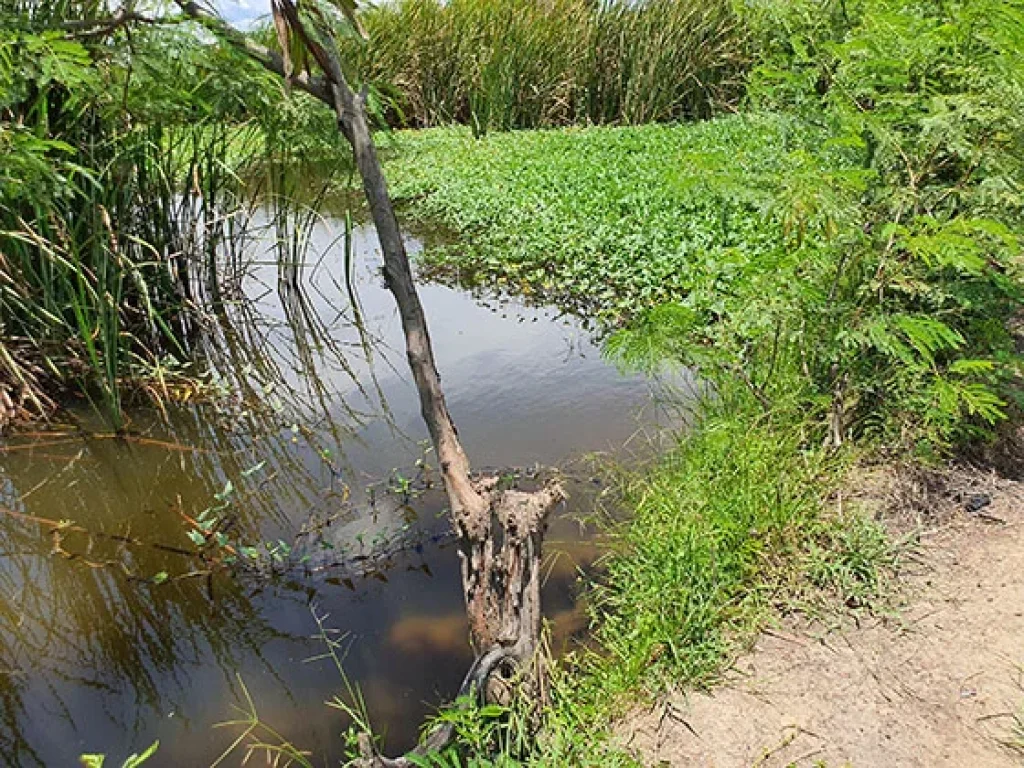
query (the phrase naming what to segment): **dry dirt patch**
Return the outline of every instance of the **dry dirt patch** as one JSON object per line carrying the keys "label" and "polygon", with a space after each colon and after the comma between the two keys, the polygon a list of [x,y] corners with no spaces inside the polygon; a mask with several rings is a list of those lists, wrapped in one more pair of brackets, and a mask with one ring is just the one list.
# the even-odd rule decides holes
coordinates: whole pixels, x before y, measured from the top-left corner
{"label": "dry dirt patch", "polygon": [[1014,715],[1024,703],[1024,485],[973,476],[960,483],[964,490],[941,494],[955,514],[944,514],[923,537],[915,566],[906,573],[906,606],[893,618],[872,618],[831,631],[796,619],[762,635],[751,653],[737,663],[721,686],[709,693],[680,693],[663,698],[653,709],[635,712],[620,725],[621,738],[646,764],[708,768],[815,766],[867,768],[998,768],[1024,765],[1024,755],[1010,748]]}

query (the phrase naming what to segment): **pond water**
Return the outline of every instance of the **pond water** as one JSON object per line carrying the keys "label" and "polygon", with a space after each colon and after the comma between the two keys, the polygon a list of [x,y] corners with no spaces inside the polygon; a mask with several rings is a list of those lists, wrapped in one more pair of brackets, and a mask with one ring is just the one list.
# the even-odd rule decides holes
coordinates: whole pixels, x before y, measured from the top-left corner
{"label": "pond water", "polygon": [[[250,243],[249,260],[222,281],[225,305],[206,320],[206,355],[217,374],[209,388],[232,393],[228,398],[193,397],[184,389],[160,411],[131,407],[128,438],[110,437],[83,404],[77,430],[9,438],[0,452],[0,761],[13,765],[75,765],[80,752],[107,751],[114,763],[160,739],[153,766],[209,766],[241,731],[216,725],[237,717],[247,690],[263,721],[311,754],[314,764],[337,764],[343,753],[344,715],[323,703],[343,691],[343,681],[325,651],[316,616],[344,649],[344,670],[363,693],[370,716],[391,751],[411,746],[423,717],[455,693],[470,659],[456,554],[447,533],[443,497],[419,468],[432,463],[404,355],[399,319],[377,271],[376,238],[365,226],[353,230],[354,283],[363,322],[357,325],[345,285],[341,222],[323,219],[313,227],[304,266],[286,275],[277,267],[267,234]],[[421,289],[448,402],[476,467],[562,466],[572,495],[551,526],[545,605],[559,647],[584,628],[575,600],[577,568],[592,562],[597,549],[574,519],[593,508],[603,486],[580,457],[594,450],[624,455],[647,446],[647,429],[661,419],[649,382],[609,367],[577,322],[512,301],[485,301],[461,290],[427,284]],[[292,550],[271,575],[221,570],[207,578],[203,562],[174,550],[194,552],[189,523],[214,505],[231,548],[281,540]],[[73,523],[58,530],[25,516]],[[238,766],[244,753],[237,751],[223,763]]]}

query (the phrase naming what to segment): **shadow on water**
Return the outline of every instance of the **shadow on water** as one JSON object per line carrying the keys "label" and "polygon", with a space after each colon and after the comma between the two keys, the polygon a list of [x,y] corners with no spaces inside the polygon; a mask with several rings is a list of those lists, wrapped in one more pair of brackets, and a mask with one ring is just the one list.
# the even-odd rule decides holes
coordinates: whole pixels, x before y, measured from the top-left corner
{"label": "shadow on water", "polygon": [[[328,616],[327,625],[347,635],[345,671],[361,686],[373,721],[396,750],[413,743],[422,717],[454,693],[470,660],[456,552],[448,534],[443,495],[432,483],[418,399],[406,370],[400,323],[376,269],[376,237],[364,226],[350,232],[362,325],[356,324],[345,283],[344,223],[309,219],[304,234],[311,247],[283,273],[270,235],[250,240],[248,261],[223,285],[217,311],[206,317],[201,351],[211,370],[207,388],[226,395],[197,402],[188,389],[163,412],[130,412],[132,436],[124,440],[82,431],[12,438],[0,452],[0,506],[12,513],[0,517],[0,750],[12,765],[72,765],[83,751],[108,751],[120,756],[160,738],[162,746],[152,765],[206,765],[216,758],[235,735],[211,726],[232,717],[243,680],[264,719],[323,763],[341,758],[343,717],[322,704],[342,688],[329,660],[310,661],[324,651],[310,607]],[[610,369],[577,323],[513,301],[483,303],[462,290],[427,284],[422,291],[447,396],[468,450],[479,466],[562,465],[588,451],[628,452],[645,428],[667,418],[652,405],[651,383]],[[552,527],[546,605],[559,647],[585,629],[575,598],[576,575],[598,552],[570,519],[592,508],[601,485],[570,472],[571,501]],[[270,572],[212,573],[197,556],[186,525],[232,489],[221,516],[236,545],[283,540],[293,552]]]}

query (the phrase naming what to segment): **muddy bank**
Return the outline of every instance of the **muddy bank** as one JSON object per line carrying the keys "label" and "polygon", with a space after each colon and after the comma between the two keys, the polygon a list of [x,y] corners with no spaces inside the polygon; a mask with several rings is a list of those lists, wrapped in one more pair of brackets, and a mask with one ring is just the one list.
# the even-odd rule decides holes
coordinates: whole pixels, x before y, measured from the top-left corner
{"label": "muddy bank", "polygon": [[[1024,485],[974,471],[930,480],[941,484],[930,489],[917,480],[894,482],[890,472],[874,475],[860,501],[894,503],[901,510],[893,525],[904,532],[923,525],[919,546],[908,552],[901,575],[901,604],[891,616],[836,616],[827,624],[793,618],[762,634],[751,652],[738,660],[721,684],[708,693],[693,691],[663,698],[652,709],[635,712],[617,727],[621,742],[648,764],[721,768],[838,765],[920,768],[975,766],[993,768],[1019,766],[1024,756],[1020,719],[1024,713],[1024,646]],[[918,503],[930,499],[927,509]]]}

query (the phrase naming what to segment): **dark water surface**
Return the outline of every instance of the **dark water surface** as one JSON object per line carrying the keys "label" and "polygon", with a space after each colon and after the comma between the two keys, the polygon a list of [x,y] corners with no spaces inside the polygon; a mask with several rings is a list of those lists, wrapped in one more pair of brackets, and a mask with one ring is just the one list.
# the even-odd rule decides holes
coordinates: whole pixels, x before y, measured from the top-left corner
{"label": "dark water surface", "polygon": [[[198,406],[182,393],[164,416],[152,409],[129,409],[132,435],[127,441],[108,436],[83,405],[81,417],[95,432],[14,437],[0,452],[0,505],[18,514],[75,524],[62,531],[7,513],[0,515],[0,763],[14,765],[74,766],[81,752],[106,751],[115,765],[130,752],[162,741],[152,766],[205,766],[214,761],[240,731],[212,726],[237,717],[245,685],[263,721],[312,754],[314,764],[336,764],[342,753],[343,714],[323,704],[344,687],[332,661],[324,659],[313,609],[345,639],[345,671],[362,690],[373,721],[393,750],[409,746],[424,715],[454,693],[470,660],[455,552],[447,535],[443,498],[436,490],[408,500],[398,490],[432,459],[405,361],[398,317],[377,273],[376,238],[365,229],[355,229],[356,282],[366,331],[358,332],[344,286],[340,223],[319,223],[300,275],[281,274],[264,239],[252,244],[255,262],[223,282],[224,311],[208,318],[209,358],[218,375],[209,386],[234,395]],[[596,549],[571,519],[592,508],[600,489],[578,457],[589,451],[629,452],[657,417],[647,380],[621,375],[606,364],[577,323],[513,303],[487,305],[464,291],[425,285],[422,292],[449,404],[476,467],[563,466],[572,497],[551,528],[546,606],[560,644],[583,628],[574,600],[576,568],[592,561]],[[203,563],[162,547],[194,551],[186,521],[214,504],[230,482],[224,511],[231,546],[281,539],[296,549],[277,575],[187,576]],[[295,536],[312,522],[331,521],[317,536]],[[239,765],[242,751],[223,764]]]}

